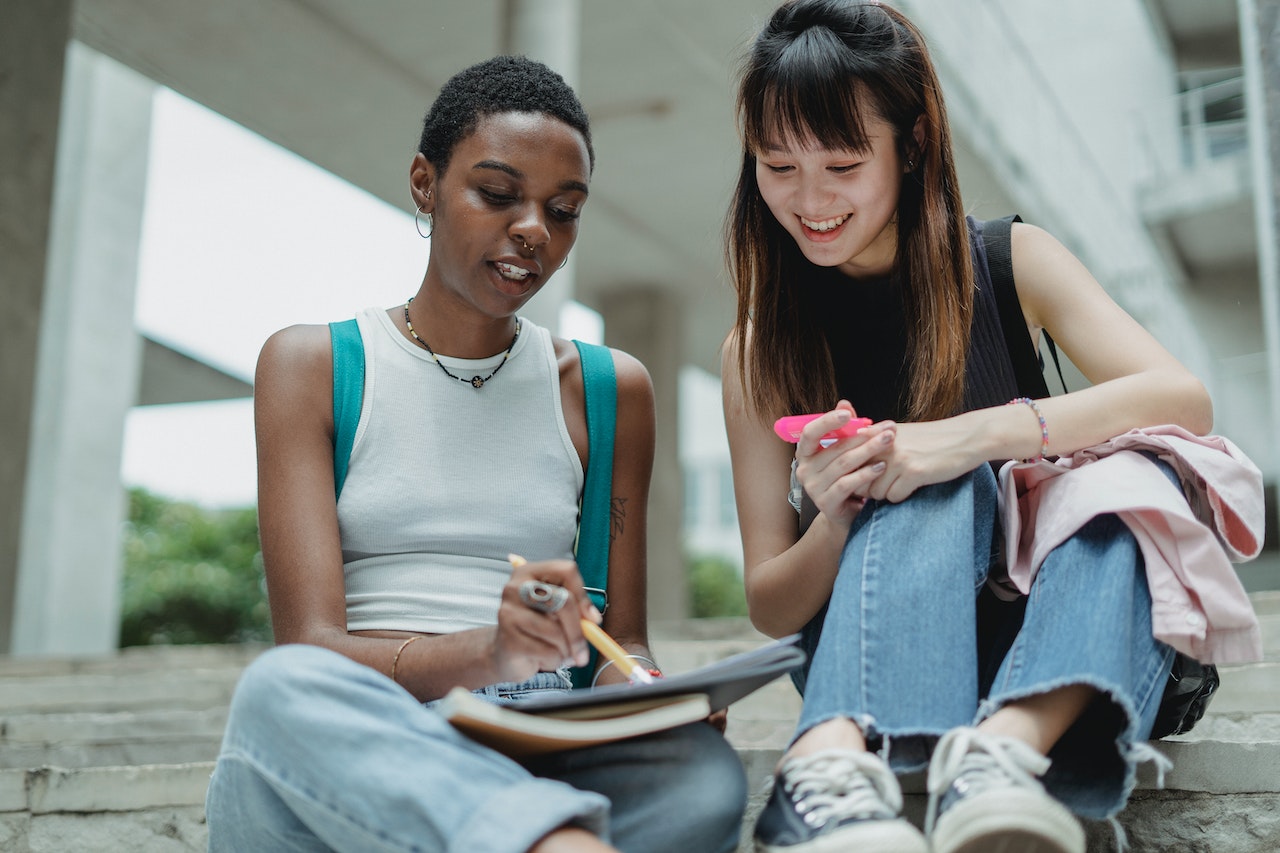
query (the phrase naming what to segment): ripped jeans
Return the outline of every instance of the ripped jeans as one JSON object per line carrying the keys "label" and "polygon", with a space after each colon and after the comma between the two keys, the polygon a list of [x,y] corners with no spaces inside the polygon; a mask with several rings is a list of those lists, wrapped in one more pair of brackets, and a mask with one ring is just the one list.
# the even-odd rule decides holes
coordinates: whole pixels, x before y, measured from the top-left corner
{"label": "ripped jeans", "polygon": [[1122,809],[1135,784],[1135,755],[1151,730],[1175,652],[1151,635],[1151,605],[1141,553],[1129,529],[1114,515],[1098,516],[1047,557],[1026,598],[1014,603],[997,602],[985,588],[998,525],[996,482],[989,465],[952,481],[922,488],[901,504],[869,501],[852,526],[829,602],[802,631],[810,663],[793,677],[805,700],[796,736],[826,720],[845,716],[859,724],[872,748],[878,748],[898,773],[924,768],[937,738],[954,727],[977,724],[1008,702],[1071,684],[1090,684],[1100,693],[1049,753],[1053,765],[1043,780],[1049,792],[1082,817],[1107,818]]}

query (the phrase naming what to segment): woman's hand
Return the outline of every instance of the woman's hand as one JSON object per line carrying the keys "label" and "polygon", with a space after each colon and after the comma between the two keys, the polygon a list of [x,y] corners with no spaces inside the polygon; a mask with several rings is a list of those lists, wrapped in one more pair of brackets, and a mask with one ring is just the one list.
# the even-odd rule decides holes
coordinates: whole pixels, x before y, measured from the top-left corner
{"label": "woman's hand", "polygon": [[847,401],[840,401],[836,408],[805,426],[796,448],[796,477],[818,509],[832,522],[847,530],[861,510],[873,485],[886,471],[886,458],[895,444],[898,425],[891,421],[884,421],[862,429],[854,436],[843,438],[824,448],[821,437],[849,422],[855,415],[853,408]]}
{"label": "woman's hand", "polygon": [[727,723],[728,709],[727,708],[713,712],[705,721],[714,727],[723,735],[726,733]]}
{"label": "woman's hand", "polygon": [[[499,674],[499,681],[520,682],[540,671],[552,671],[566,665],[583,666],[589,661],[589,650],[579,622],[583,617],[599,624],[602,617],[586,594],[576,565],[567,559],[525,563],[516,566],[502,592],[491,654],[494,671]],[[539,581],[565,588],[570,594],[570,600],[555,613],[544,613],[525,604],[520,595],[520,585],[530,581]]]}
{"label": "woman's hand", "polygon": [[985,455],[975,451],[976,412],[942,420],[897,425],[897,437],[879,458],[885,465],[861,495],[866,498],[900,503],[922,486],[949,481],[966,473],[985,461]]}

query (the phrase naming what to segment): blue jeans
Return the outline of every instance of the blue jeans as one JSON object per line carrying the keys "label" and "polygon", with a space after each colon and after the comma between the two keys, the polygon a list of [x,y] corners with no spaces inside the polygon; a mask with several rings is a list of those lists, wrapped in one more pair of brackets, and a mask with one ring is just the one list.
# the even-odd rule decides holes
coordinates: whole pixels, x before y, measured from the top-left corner
{"label": "blue jeans", "polygon": [[1097,819],[1120,811],[1135,783],[1136,745],[1148,738],[1171,666],[1174,650],[1152,637],[1149,595],[1141,553],[1128,528],[1114,515],[1098,516],[1047,557],[1027,597],[1013,604],[984,601],[981,643],[978,603],[996,547],[997,511],[996,481],[988,465],[953,481],[923,488],[901,504],[869,502],[852,525],[829,603],[803,631],[811,662],[794,678],[805,699],[796,735],[837,716],[854,720],[898,773],[923,768],[938,737],[954,727],[977,724],[1008,702],[1068,685],[1089,684],[1100,694],[1048,755],[1054,762],[1044,781],[1049,792],[1078,814]]}
{"label": "blue jeans", "polygon": [[[210,851],[450,851],[454,853],[518,853],[559,826],[583,826],[628,853],[666,853],[673,850],[733,851],[736,847],[745,799],[745,777],[735,752],[712,726],[701,722],[645,737],[518,762],[461,736],[439,715],[382,674],[323,648],[291,644],[268,650],[247,667],[235,691],[220,757],[213,773],[206,802]],[[537,684],[560,680],[548,673]]]}

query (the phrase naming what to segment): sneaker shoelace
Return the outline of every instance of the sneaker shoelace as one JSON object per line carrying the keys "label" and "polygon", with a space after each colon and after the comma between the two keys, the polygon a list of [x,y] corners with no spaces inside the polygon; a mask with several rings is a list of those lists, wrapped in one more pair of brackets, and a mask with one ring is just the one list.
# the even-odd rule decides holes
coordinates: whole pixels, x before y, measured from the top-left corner
{"label": "sneaker shoelace", "polygon": [[954,786],[967,796],[998,788],[1018,787],[1044,791],[1038,777],[1048,771],[1051,761],[1027,744],[1014,738],[986,734],[972,728],[959,728],[948,732],[938,743],[928,770],[927,785],[929,796],[926,819],[926,834],[932,832],[943,796]]}
{"label": "sneaker shoelace", "polygon": [[901,793],[894,775],[884,762],[872,754],[851,750],[829,750],[791,759],[783,765],[781,783],[795,805],[795,809],[809,826],[818,827],[831,821],[849,818],[894,819],[902,808]]}

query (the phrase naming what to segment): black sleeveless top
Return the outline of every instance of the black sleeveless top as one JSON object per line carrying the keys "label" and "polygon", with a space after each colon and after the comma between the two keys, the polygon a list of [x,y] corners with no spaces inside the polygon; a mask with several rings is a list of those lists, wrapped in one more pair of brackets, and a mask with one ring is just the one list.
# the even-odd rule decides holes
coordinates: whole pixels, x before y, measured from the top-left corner
{"label": "black sleeveless top", "polygon": [[[896,277],[853,281],[835,269],[810,265],[806,299],[831,352],[839,396],[850,401],[859,415],[877,420],[905,420],[909,369],[906,357],[906,320]],[[999,312],[982,237],[983,221],[967,217],[975,280],[974,310],[966,368],[963,412],[1001,404],[1018,396],[1017,383],[1001,327]]]}

